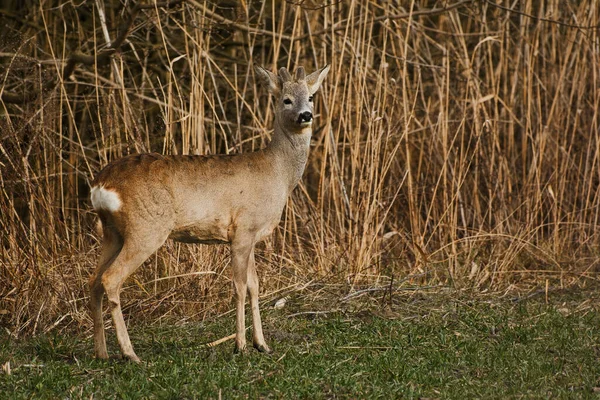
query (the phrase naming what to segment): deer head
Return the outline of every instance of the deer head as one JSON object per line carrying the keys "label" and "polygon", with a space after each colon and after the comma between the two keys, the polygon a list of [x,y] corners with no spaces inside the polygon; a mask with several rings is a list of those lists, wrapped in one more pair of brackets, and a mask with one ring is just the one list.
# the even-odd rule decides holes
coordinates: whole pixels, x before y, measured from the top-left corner
{"label": "deer head", "polygon": [[313,119],[313,96],[317,91],[326,77],[330,67],[328,65],[306,76],[304,67],[298,67],[293,78],[286,68],[280,68],[278,76],[267,70],[258,66],[254,68],[259,78],[275,98],[275,122],[281,129],[289,134],[293,134],[304,133],[306,129],[311,127]]}

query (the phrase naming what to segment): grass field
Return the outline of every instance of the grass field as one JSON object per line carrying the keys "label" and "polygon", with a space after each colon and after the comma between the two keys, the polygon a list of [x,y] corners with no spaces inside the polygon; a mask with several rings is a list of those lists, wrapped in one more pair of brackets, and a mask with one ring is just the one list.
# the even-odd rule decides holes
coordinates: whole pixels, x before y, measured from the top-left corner
{"label": "grass field", "polygon": [[[149,325],[130,322],[132,339],[144,363],[137,365],[118,359],[103,361],[93,359],[91,338],[78,335],[51,335],[18,341],[2,335],[0,343],[0,363],[10,363],[11,374],[0,374],[0,392],[6,398],[180,398],[461,398],[598,398],[600,371],[600,297],[597,292],[588,291],[581,293],[551,293],[547,304],[544,292],[522,297],[474,296],[455,292],[430,294],[422,293],[399,294],[390,302],[372,298],[326,313],[318,313],[295,305],[294,299],[282,310],[266,309],[265,318],[266,335],[275,352],[267,356],[253,350],[234,356],[231,341],[209,349],[204,344],[228,335],[232,331],[233,318],[223,317],[202,323]],[[109,351],[118,354],[113,332],[109,330]]]}

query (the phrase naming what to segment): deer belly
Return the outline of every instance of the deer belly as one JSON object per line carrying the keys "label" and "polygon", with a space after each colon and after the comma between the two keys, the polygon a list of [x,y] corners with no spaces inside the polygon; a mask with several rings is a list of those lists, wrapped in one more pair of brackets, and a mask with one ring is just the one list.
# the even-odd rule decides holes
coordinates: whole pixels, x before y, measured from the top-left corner
{"label": "deer belly", "polygon": [[179,242],[190,243],[212,244],[229,243],[227,236],[227,231],[224,231],[218,227],[210,226],[200,226],[192,225],[173,230],[169,236],[169,238]]}

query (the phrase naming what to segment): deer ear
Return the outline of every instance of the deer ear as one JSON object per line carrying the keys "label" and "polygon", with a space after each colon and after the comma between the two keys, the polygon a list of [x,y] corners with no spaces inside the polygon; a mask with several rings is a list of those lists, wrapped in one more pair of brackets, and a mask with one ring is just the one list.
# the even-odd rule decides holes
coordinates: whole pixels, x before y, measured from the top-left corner
{"label": "deer ear", "polygon": [[255,66],[254,69],[260,83],[266,87],[270,93],[274,95],[278,94],[280,89],[279,84],[279,79],[276,75],[260,66]]}
{"label": "deer ear", "polygon": [[326,65],[326,66],[312,73],[306,77],[306,80],[309,92],[312,95],[318,90],[329,71],[331,65]]}

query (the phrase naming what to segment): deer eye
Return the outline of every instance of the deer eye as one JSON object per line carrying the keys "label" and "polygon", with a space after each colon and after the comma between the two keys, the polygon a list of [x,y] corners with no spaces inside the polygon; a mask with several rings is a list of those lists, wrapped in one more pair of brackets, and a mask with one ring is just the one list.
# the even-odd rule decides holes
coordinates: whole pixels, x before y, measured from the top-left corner
{"label": "deer eye", "polygon": [[308,100],[309,102],[313,102],[313,96],[309,96]]}
{"label": "deer eye", "polygon": [[288,98],[287,98],[283,100],[283,103],[286,105],[290,105],[292,104],[292,100]]}

